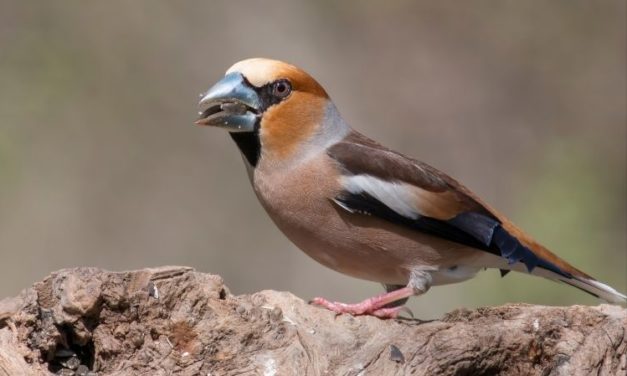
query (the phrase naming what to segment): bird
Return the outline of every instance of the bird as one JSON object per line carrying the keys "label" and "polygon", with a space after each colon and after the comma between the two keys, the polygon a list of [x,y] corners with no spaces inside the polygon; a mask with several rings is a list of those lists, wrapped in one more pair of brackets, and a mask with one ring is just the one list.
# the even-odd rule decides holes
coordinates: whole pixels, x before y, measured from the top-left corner
{"label": "bird", "polygon": [[336,271],[357,278],[381,283],[386,292],[353,304],[331,301],[319,296],[310,302],[339,314],[370,315],[385,319],[398,317],[410,297],[424,294],[433,286],[462,282],[472,278],[483,269],[498,269],[503,277],[511,271],[526,273],[571,285],[610,303],[626,303],[626,296],[571,265],[537,242],[455,179],[429,165],[388,148],[356,131],[345,122],[324,88],[304,70],[285,62],[263,58],[251,58],[235,63],[218,82],[200,96],[198,125],[221,128],[227,131],[241,153],[254,193],[274,223],[297,247],[319,263]]}

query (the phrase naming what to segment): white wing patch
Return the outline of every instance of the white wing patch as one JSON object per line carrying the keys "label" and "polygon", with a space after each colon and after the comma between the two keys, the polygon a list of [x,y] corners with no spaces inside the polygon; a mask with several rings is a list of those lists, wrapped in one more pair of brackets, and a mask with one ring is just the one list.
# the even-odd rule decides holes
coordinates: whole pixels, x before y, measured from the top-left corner
{"label": "white wing patch", "polygon": [[417,219],[420,215],[417,209],[417,201],[418,197],[413,186],[400,182],[390,182],[379,179],[369,175],[356,175],[352,176],[342,176],[341,183],[346,190],[353,194],[367,193],[399,214],[405,217],[413,219]]}

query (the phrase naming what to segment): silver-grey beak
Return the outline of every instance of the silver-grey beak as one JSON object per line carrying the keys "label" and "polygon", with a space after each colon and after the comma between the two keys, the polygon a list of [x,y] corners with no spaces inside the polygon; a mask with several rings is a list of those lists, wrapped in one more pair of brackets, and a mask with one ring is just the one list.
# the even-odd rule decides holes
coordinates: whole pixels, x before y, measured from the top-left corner
{"label": "silver-grey beak", "polygon": [[240,73],[234,72],[228,74],[207,91],[199,102],[200,112],[200,117],[194,124],[221,127],[226,129],[231,132],[253,132],[261,109],[261,103],[259,98],[253,87],[246,83],[243,77]]}

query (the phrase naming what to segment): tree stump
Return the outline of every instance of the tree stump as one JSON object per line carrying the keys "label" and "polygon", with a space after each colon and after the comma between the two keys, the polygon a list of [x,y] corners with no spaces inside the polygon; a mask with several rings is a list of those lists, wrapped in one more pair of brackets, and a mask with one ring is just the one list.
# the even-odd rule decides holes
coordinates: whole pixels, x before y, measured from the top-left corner
{"label": "tree stump", "polygon": [[0,376],[12,375],[330,375],[627,375],[627,309],[612,305],[553,307],[517,304],[471,310],[455,310],[436,322],[406,319],[392,320],[336,314],[306,303],[288,292],[263,291],[250,295],[235,296],[229,293],[221,277],[197,272],[188,267],[163,267],[126,272],[110,272],[94,268],[77,268],[58,271],[15,297],[0,301]]}

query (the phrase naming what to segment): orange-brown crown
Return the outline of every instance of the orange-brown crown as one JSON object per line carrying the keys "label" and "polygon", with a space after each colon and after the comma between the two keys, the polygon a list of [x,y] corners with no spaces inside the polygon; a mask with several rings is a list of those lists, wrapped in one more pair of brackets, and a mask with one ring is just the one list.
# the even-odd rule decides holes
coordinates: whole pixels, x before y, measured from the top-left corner
{"label": "orange-brown crown", "polygon": [[327,94],[320,84],[308,74],[302,70],[290,64],[281,61],[263,58],[252,58],[238,62],[228,69],[227,73],[238,72],[242,74],[252,85],[260,87],[271,82],[281,79],[288,79],[294,90],[308,93],[325,98],[329,98]]}

